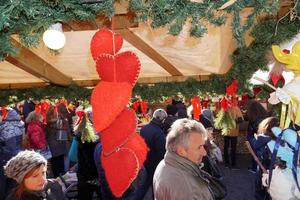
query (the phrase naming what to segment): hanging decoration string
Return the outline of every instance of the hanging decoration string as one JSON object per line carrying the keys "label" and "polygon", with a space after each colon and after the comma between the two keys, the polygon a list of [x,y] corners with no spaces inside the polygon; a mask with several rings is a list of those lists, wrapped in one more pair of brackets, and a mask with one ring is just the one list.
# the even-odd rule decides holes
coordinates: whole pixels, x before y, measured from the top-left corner
{"label": "hanging decoration string", "polygon": [[[111,20],[111,27],[113,35],[112,41],[113,45],[113,55],[115,58],[116,53],[115,44],[115,35],[114,31],[115,27],[115,17],[113,16]],[[113,70],[114,82],[116,82],[116,66],[115,59],[113,59]]]}

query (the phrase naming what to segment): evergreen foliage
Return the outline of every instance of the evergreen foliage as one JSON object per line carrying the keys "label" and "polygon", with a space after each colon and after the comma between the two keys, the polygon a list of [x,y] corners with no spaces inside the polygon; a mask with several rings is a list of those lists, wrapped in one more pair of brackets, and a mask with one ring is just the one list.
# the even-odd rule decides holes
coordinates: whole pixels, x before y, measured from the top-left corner
{"label": "evergreen foliage", "polygon": [[235,119],[231,116],[229,112],[225,112],[222,108],[218,113],[214,124],[216,129],[220,129],[222,133],[222,135],[226,136],[232,129],[236,128],[236,123]]}
{"label": "evergreen foliage", "polygon": [[14,55],[18,50],[11,42],[10,37],[15,34],[19,34],[22,44],[26,47],[31,47],[39,44],[41,37],[45,30],[52,24],[59,22],[68,22],[73,20],[86,21],[90,21],[94,20],[97,14],[103,14],[109,17],[113,17],[114,11],[113,6],[114,0],[106,0],[98,4],[84,4],[79,0],[1,0],[0,5],[0,42],[1,46],[0,51],[0,61],[4,59],[7,54],[11,54]]}
{"label": "evergreen foliage", "polygon": [[[263,13],[272,14],[279,10],[279,0],[273,0],[269,1],[261,0],[241,0],[237,1],[232,5],[222,10],[218,9],[229,0],[217,0],[219,1],[204,0],[201,2],[194,2],[190,0],[128,0],[130,5],[129,9],[137,14],[137,20],[142,21],[150,20],[153,28],[168,26],[170,34],[177,35],[181,32],[183,25],[187,22],[191,23],[190,32],[192,36],[199,37],[203,36],[207,31],[207,25],[211,24],[215,26],[219,26],[225,23],[226,19],[225,15],[229,13],[235,16],[232,24],[234,35],[241,47],[244,44],[243,39],[245,32],[251,28],[255,21],[255,17]],[[26,47],[35,47],[40,41],[41,36],[50,25],[59,22],[66,23],[73,20],[86,21],[90,21],[94,20],[97,14],[103,14],[111,18],[114,14],[114,3],[118,0],[105,0],[100,3],[90,4],[85,4],[83,0],[2,0],[0,3],[0,42],[1,46],[0,53],[0,61],[4,59],[7,54],[13,55],[16,54],[18,49],[11,43],[10,38],[14,33],[20,35],[21,43]],[[242,24],[240,17],[240,11],[247,7],[253,7],[252,14],[249,15],[246,23]]]}
{"label": "evergreen foliage", "polygon": [[[279,0],[268,1],[262,0],[240,0],[225,9],[226,12],[234,14],[233,26],[234,34],[239,42],[240,46],[232,55],[233,67],[225,75],[211,75],[209,80],[203,81],[188,80],[184,82],[178,83],[137,84],[134,89],[134,95],[151,102],[159,101],[166,97],[181,95],[188,98],[194,95],[221,94],[225,93],[226,86],[231,83],[233,79],[237,79],[239,83],[239,88],[238,93],[248,92],[251,87],[249,80],[256,70],[266,68],[267,62],[265,54],[271,49],[271,45],[278,44],[290,39],[300,31],[300,21],[296,18],[293,22],[286,18],[280,22],[278,26],[277,34],[274,35],[277,21],[271,19],[262,21],[253,27],[251,34],[254,40],[249,46],[244,45],[243,40],[243,35],[253,24],[253,17],[263,12],[271,14],[278,9]],[[113,15],[113,0],[107,0],[102,4],[87,5],[75,0],[9,0],[4,0],[0,2],[0,59],[3,59],[5,55],[17,52],[10,42],[10,36],[16,33],[20,35],[24,46],[33,46],[37,44],[40,36],[49,25],[57,21],[66,22],[70,20],[90,20],[94,18],[97,13],[101,12],[110,17]],[[130,0],[130,9],[136,12],[139,20],[152,19],[152,27],[168,26],[171,33],[175,35],[179,33],[185,20],[192,20],[191,34],[195,33],[195,36],[201,36],[205,31],[205,25],[201,23],[206,20],[216,25],[224,24],[222,11],[216,10],[228,0],[213,1],[205,0],[201,3],[197,3],[186,0],[160,0],[156,1],[138,0]],[[36,99],[49,98],[88,99],[91,93],[90,89],[73,86],[66,88],[54,86],[50,86],[43,88],[37,88],[22,90],[1,90],[0,95],[0,104],[8,104],[9,102],[18,101],[31,97]],[[239,11],[248,6],[253,6],[253,13],[248,17],[248,21],[243,26],[239,22]],[[296,11],[298,14],[300,6],[296,6]]]}

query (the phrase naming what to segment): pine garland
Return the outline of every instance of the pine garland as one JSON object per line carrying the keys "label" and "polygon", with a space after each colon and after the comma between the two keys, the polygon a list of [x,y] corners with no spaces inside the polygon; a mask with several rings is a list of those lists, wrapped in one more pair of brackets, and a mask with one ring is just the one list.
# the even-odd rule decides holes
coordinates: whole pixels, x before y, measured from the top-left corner
{"label": "pine garland", "polygon": [[[278,44],[290,39],[300,31],[300,21],[297,19],[293,21],[282,20],[278,27],[277,34],[274,35],[277,21],[270,19],[259,23],[253,27],[251,34],[254,40],[249,46],[242,45],[236,50],[232,56],[233,66],[226,75],[212,75],[209,80],[199,82],[194,80],[189,80],[179,83],[161,83],[152,85],[142,84],[138,84],[134,89],[134,95],[151,102],[161,101],[168,97],[180,95],[184,97],[188,98],[194,95],[207,95],[224,94],[227,85],[231,83],[232,79],[237,79],[239,83],[239,93],[248,92],[251,87],[249,81],[252,75],[259,69],[265,69],[267,64],[265,53],[271,49],[271,45]],[[13,33],[23,34],[22,39],[23,43],[28,46],[36,44],[35,34],[39,35],[52,23],[58,21],[67,21],[73,19],[91,19],[100,11],[105,13],[109,16],[113,15],[113,10],[109,6],[113,5],[113,0],[105,1],[105,4],[97,5],[82,5],[76,0],[63,0],[50,1],[34,0],[10,1],[6,0],[0,2],[0,58],[9,53],[17,51],[10,43],[10,35]],[[183,0],[174,0],[172,4],[167,5],[167,3],[172,0],[150,1],[130,0],[131,9],[136,11],[140,20],[145,20],[151,17],[155,28],[167,24],[172,20],[163,13],[158,14],[158,11],[168,11],[169,15],[173,14],[175,20],[180,21],[175,11],[192,8],[196,10],[201,10],[201,6],[214,4],[214,6],[221,4],[226,1],[203,1],[203,4],[193,4],[192,2]],[[38,88],[22,90],[1,90],[0,95],[0,104],[7,104],[29,98],[41,99],[46,98],[59,98],[64,97],[67,99],[88,99],[92,90],[75,86],[67,88],[53,86],[49,86],[44,88]],[[232,12],[236,9],[243,8],[247,5],[253,5],[255,1],[247,0],[240,0],[228,8],[228,12]],[[261,12],[266,12],[271,13],[276,7],[277,1],[267,1],[261,0],[255,2],[260,6],[268,3],[268,6],[264,7]],[[37,12],[43,11],[42,18]],[[237,19],[233,26],[238,27]],[[236,34],[239,38],[243,31]],[[300,6],[297,6],[297,13],[299,13]],[[243,28],[249,28],[245,24]],[[189,8],[187,2],[191,3]],[[175,27],[174,30],[180,30]]]}
{"label": "pine garland", "polygon": [[[204,0],[201,2],[195,2],[188,0],[156,0],[152,1],[138,0],[128,0],[130,5],[129,9],[137,14],[137,21],[143,21],[150,20],[153,28],[168,26],[170,35],[178,35],[186,22],[191,22],[190,35],[196,37],[202,37],[207,31],[207,25],[222,26],[226,21],[225,13],[231,13],[234,17],[232,27],[234,35],[240,46],[244,45],[243,35],[253,26],[256,16],[264,13],[268,14],[272,14],[277,12],[279,8],[279,0],[273,0],[269,1],[261,0],[240,0],[223,10],[218,9],[229,0],[217,0],[219,1]],[[113,5],[118,0],[106,0],[101,3],[89,4],[83,4],[84,1],[76,0],[4,0],[0,2],[0,62],[9,54],[12,55],[16,54],[18,50],[11,42],[10,37],[14,34],[20,35],[21,43],[26,47],[33,47],[39,44],[41,36],[50,25],[59,22],[67,23],[72,20],[85,21],[90,21],[94,20],[96,15],[101,13],[111,18],[114,13]],[[247,7],[252,7],[253,11],[248,17],[246,23],[242,25],[240,18],[240,11]]]}
{"label": "pine garland", "polygon": [[[227,0],[217,0],[219,1],[204,0],[201,2],[195,2],[188,0],[162,0],[156,1],[134,0],[130,0],[130,9],[134,11],[138,16],[138,21],[145,21],[150,19],[152,28],[167,26],[171,35],[177,35],[181,32],[183,25],[187,22],[191,22],[190,35],[196,37],[202,37],[207,31],[206,27],[208,23],[217,26],[223,25],[226,21],[225,13],[231,13],[234,17],[232,24],[234,36],[238,42],[239,46],[244,46],[244,41],[243,37],[247,30],[248,30],[255,24],[255,20],[258,15],[265,14],[271,15],[277,12],[279,8],[279,0],[266,1],[264,0],[238,0],[233,5],[229,6],[223,10],[218,9],[223,5],[229,1]],[[254,8],[244,24],[241,23],[240,12],[246,7],[251,7]]]}
{"label": "pine garland", "polygon": [[229,112],[225,112],[224,109],[221,109],[218,113],[214,124],[216,129],[220,129],[223,135],[225,136],[229,134],[232,129],[236,128],[236,123],[235,119],[231,116]]}
{"label": "pine garland", "polygon": [[13,55],[17,53],[18,49],[12,44],[10,38],[13,34],[17,34],[20,36],[21,42],[25,47],[30,47],[38,45],[42,35],[49,26],[57,22],[61,22],[65,23],[73,20],[86,21],[90,21],[94,20],[97,14],[103,14],[109,17],[113,17],[114,11],[113,6],[114,0],[107,0],[102,3],[90,5],[91,4],[84,4],[79,0],[1,0],[0,5],[0,42],[1,46],[0,51],[0,62],[9,54]]}

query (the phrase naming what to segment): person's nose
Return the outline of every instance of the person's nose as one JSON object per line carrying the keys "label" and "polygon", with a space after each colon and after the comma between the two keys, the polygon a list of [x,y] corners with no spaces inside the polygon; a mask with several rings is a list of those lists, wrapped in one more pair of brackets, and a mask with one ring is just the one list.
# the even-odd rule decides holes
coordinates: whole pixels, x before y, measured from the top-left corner
{"label": "person's nose", "polygon": [[43,182],[43,185],[46,181],[46,176],[42,176],[41,175],[40,180],[41,185]]}

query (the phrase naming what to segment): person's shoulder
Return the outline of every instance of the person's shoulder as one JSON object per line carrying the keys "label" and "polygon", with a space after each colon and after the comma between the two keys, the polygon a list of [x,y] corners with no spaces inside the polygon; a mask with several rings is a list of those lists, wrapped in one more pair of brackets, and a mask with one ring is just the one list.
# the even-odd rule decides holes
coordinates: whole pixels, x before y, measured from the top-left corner
{"label": "person's shoulder", "polygon": [[183,171],[179,169],[167,164],[163,159],[159,164],[156,169],[155,172],[155,178],[160,180],[160,181],[168,183],[168,182],[171,183],[175,181],[176,182],[181,182],[185,180],[183,178],[182,180]]}

